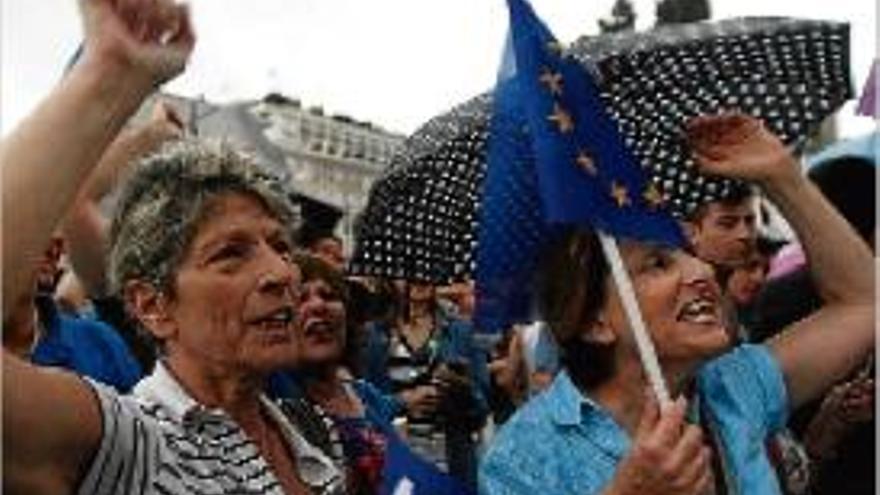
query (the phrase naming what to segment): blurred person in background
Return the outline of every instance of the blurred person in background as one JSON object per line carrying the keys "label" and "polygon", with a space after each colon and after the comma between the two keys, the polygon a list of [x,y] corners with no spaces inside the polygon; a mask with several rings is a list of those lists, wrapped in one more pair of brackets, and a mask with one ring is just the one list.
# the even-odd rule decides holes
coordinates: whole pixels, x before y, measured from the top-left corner
{"label": "blurred person in background", "polygon": [[365,327],[364,378],[384,392],[395,396],[406,412],[405,439],[415,452],[468,485],[476,486],[476,432],[482,427],[489,412],[487,400],[488,376],[486,355],[474,344],[471,325],[440,310],[433,285],[421,283],[401,283],[397,301],[387,319],[370,323]]}
{"label": "blurred person in background", "polygon": [[783,243],[764,236],[758,236],[755,243],[743,263],[733,269],[727,282],[726,291],[734,306],[738,324],[745,327],[746,334],[753,323],[753,305],[766,282],[769,269],[770,261]]}

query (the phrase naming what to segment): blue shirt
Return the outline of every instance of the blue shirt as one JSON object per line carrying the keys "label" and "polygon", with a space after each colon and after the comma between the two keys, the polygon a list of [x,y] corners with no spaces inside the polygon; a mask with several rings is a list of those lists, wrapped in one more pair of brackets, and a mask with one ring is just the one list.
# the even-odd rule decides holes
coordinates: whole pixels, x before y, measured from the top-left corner
{"label": "blue shirt", "polygon": [[112,327],[97,320],[63,315],[51,301],[41,300],[38,305],[43,331],[31,355],[31,361],[37,365],[60,367],[111,386],[121,393],[127,393],[142,377],[142,369],[122,338]]}
{"label": "blue shirt", "polygon": [[[480,494],[491,495],[539,493],[550,495],[599,493],[611,480],[617,466],[630,448],[630,437],[601,406],[586,397],[575,387],[567,373],[563,370],[546,391],[530,401],[507,422],[495,438],[480,467]],[[724,462],[730,471],[734,494],[781,494],[780,487],[764,449],[765,439],[784,425],[787,411],[787,397],[781,369],[764,345],[743,345],[708,363],[698,372],[697,383],[698,394],[718,433]]]}

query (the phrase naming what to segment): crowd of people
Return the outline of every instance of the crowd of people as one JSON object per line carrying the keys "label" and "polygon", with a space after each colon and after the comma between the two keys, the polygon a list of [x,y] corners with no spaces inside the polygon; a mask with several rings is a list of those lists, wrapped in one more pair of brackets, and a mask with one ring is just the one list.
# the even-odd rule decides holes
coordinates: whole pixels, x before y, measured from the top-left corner
{"label": "crowd of people", "polygon": [[[687,250],[624,239],[620,248],[674,402],[661,406],[649,390],[621,300],[594,231],[573,227],[542,255],[537,291],[540,318],[488,339],[474,325],[474,283],[448,285],[349,276],[341,239],[306,229],[284,185],[231,145],[190,138],[174,109],[159,101],[147,123],[127,124],[154,89],[183,72],[196,41],[187,8],[168,0],[79,0],[85,35],[83,54],[51,94],[0,144],[3,196],[3,487],[11,493],[181,494],[185,493],[350,494],[404,493],[389,483],[389,463],[402,450],[413,456],[409,466],[437,471],[420,493],[549,494],[770,494],[874,493],[874,393],[874,162],[850,155],[818,165],[807,176],[777,138],[752,118],[736,115],[699,117],[685,130],[701,171],[746,181],[728,197],[701,207],[682,226],[690,245]],[[796,234],[792,242],[765,236],[766,200],[774,204]],[[773,271],[783,251],[797,259]],[[113,196],[113,214],[106,216],[105,197]]]}

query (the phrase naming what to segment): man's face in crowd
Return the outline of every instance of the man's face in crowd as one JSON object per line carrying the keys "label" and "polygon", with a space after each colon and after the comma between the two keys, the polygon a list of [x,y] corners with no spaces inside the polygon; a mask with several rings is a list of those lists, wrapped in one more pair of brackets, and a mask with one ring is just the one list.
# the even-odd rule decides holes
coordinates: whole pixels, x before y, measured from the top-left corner
{"label": "man's face in crowd", "polygon": [[713,264],[734,267],[744,263],[753,247],[757,236],[755,198],[749,197],[735,203],[714,202],[705,206],[702,214],[693,221],[686,224],[686,229],[696,256]]}
{"label": "man's face in crowd", "polygon": [[315,256],[323,260],[339,271],[345,270],[346,259],[341,241],[334,237],[325,237],[315,243],[311,250]]}

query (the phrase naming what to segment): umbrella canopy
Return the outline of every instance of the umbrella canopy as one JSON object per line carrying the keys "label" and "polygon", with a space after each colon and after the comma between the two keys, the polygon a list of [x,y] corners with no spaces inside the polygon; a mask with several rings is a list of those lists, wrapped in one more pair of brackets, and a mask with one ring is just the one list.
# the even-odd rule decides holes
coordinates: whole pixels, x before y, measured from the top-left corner
{"label": "umbrella canopy", "polygon": [[[731,181],[697,174],[683,135],[684,122],[699,114],[739,111],[761,118],[787,144],[797,146],[837,107],[852,96],[848,62],[849,43],[848,26],[842,23],[778,18],[751,18],[661,28],[643,33],[620,33],[579,39],[566,51],[594,72],[599,83],[602,98],[626,142],[677,217],[685,217],[701,204],[726,196]],[[352,273],[439,283],[469,277],[474,267],[478,212],[485,169],[489,123],[492,111],[491,94],[481,95],[428,122],[408,139],[382,179],[375,184],[356,232],[356,248],[349,267]]]}
{"label": "umbrella canopy", "polygon": [[464,278],[471,272],[473,252],[476,240],[477,207],[485,171],[484,163],[488,141],[487,137],[491,103],[491,95],[482,95],[425,124],[405,142],[402,153],[397,154],[383,177],[374,184],[366,207],[355,225],[356,247],[349,266],[350,273],[435,283],[441,283]]}

